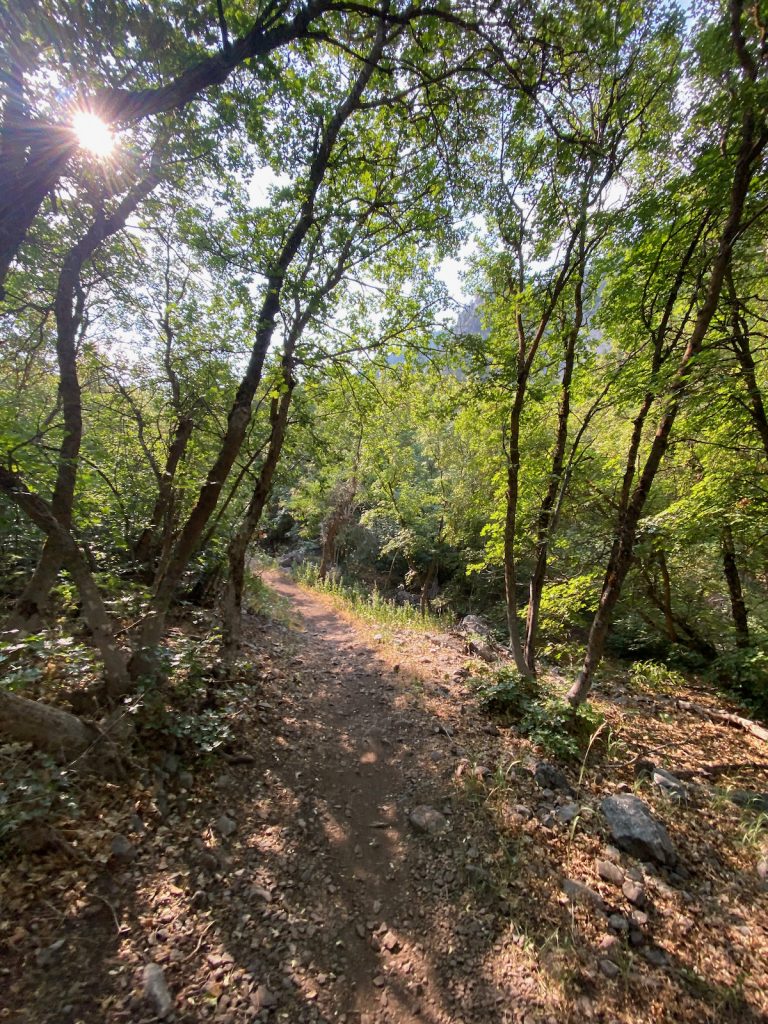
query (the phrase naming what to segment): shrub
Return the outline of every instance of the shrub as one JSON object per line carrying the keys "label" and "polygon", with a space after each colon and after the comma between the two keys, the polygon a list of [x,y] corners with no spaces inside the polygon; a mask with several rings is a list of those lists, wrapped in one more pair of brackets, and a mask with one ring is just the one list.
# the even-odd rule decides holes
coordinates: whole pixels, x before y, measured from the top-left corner
{"label": "shrub", "polygon": [[563,698],[544,689],[534,679],[523,676],[510,668],[501,668],[490,677],[474,683],[482,707],[489,712],[502,717],[517,728],[519,732],[554,756],[563,759],[578,759],[585,753],[593,736],[605,720],[600,712],[586,704],[574,709]]}
{"label": "shrub", "polygon": [[753,647],[722,652],[709,668],[708,675],[711,681],[739,697],[757,715],[764,718],[768,717],[768,652],[762,649]]}
{"label": "shrub", "polygon": [[682,674],[665,664],[651,660],[635,662],[630,669],[630,680],[633,684],[643,686],[662,692],[678,689],[686,685],[686,681]]}

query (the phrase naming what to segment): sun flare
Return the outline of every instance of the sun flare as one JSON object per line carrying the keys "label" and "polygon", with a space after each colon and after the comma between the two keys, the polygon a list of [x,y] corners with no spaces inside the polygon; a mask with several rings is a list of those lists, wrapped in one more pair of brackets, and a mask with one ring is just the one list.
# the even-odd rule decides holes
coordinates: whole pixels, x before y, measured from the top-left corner
{"label": "sun flare", "polygon": [[115,139],[109,126],[94,114],[87,112],[78,112],[73,119],[73,126],[80,147],[103,159],[110,156],[115,146]]}

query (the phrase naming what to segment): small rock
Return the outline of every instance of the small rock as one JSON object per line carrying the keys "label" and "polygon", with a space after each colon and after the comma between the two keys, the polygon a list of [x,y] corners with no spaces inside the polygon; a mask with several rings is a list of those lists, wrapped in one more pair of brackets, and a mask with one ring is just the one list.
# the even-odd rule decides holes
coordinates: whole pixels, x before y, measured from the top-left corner
{"label": "small rock", "polygon": [[382,975],[378,975],[373,978],[373,985],[379,988],[383,988],[386,982],[386,978]]}
{"label": "small rock", "polygon": [[490,636],[490,628],[487,622],[479,616],[471,614],[464,617],[459,624],[458,629],[462,633],[484,637]]}
{"label": "small rock", "polygon": [[653,818],[647,805],[637,797],[629,793],[621,793],[604,799],[601,804],[601,809],[615,842],[619,847],[643,860],[653,860],[663,864],[674,865],[677,858],[669,836],[664,826]]}
{"label": "small rock", "polygon": [[119,834],[114,836],[111,842],[111,855],[114,860],[120,863],[130,863],[137,855],[138,851],[134,844],[129,841],[125,835]]}
{"label": "small rock", "polygon": [[260,984],[256,991],[251,997],[251,1002],[253,1009],[257,1012],[262,1009],[274,1008],[277,1004],[277,998],[269,989],[265,984]]}
{"label": "small rock", "polygon": [[622,891],[627,900],[635,906],[641,908],[645,905],[646,899],[646,893],[642,886],[635,882],[627,879],[622,886]]}
{"label": "small rock", "polygon": [[214,853],[208,850],[205,850],[199,854],[197,859],[200,866],[202,869],[210,871],[216,871],[219,867],[219,863],[218,859]]}
{"label": "small rock", "polygon": [[644,941],[644,936],[642,931],[636,927],[631,927],[629,933],[629,942],[634,947],[638,947],[642,945]]}
{"label": "small rock", "polygon": [[230,836],[235,832],[237,827],[235,822],[225,814],[222,814],[216,822],[216,826],[217,830],[224,839]]}
{"label": "small rock", "polygon": [[613,930],[620,933],[624,933],[628,931],[629,927],[629,922],[623,915],[617,914],[611,914],[608,919],[608,926]]}
{"label": "small rock", "polygon": [[57,954],[65,947],[66,939],[62,938],[57,940],[50,945],[37,951],[36,956],[36,961],[39,967],[44,968],[48,968],[52,967],[58,958]]}
{"label": "small rock", "polygon": [[572,803],[568,803],[559,808],[555,811],[555,815],[560,822],[564,824],[567,824],[574,820],[580,813],[580,808],[578,804]]}
{"label": "small rock", "polygon": [[553,765],[546,762],[539,762],[534,769],[534,781],[541,789],[560,790],[573,796],[573,790],[570,784],[562,772]]}
{"label": "small rock", "polygon": [[642,953],[646,960],[654,966],[661,967],[666,966],[668,960],[666,952],[658,946],[649,946],[648,948],[642,951]]}
{"label": "small rock", "polygon": [[413,809],[409,816],[409,820],[416,831],[426,834],[432,835],[436,835],[444,831],[447,827],[447,820],[443,814],[435,809],[427,805],[420,805]]}
{"label": "small rock", "polygon": [[151,1003],[158,1018],[163,1019],[173,1011],[173,999],[166,983],[162,967],[155,963],[148,963],[145,967],[143,973],[143,986],[146,999]]}
{"label": "small rock", "polygon": [[651,777],[653,784],[662,790],[673,799],[678,801],[682,801],[686,799],[688,794],[685,784],[678,778],[663,768],[655,767],[652,772]]}
{"label": "small rock", "polygon": [[389,952],[394,953],[398,952],[400,948],[400,944],[396,935],[391,931],[387,931],[384,935],[382,941],[381,939],[383,945]]}
{"label": "small rock", "polygon": [[188,790],[193,788],[194,782],[194,776],[189,771],[183,770],[178,774],[178,780],[180,788]]}
{"label": "small rock", "polygon": [[607,860],[598,860],[596,863],[597,872],[600,878],[615,885],[619,886],[623,884],[625,876],[623,869],[618,865]]}
{"label": "small rock", "polygon": [[590,905],[601,911],[606,909],[605,902],[598,893],[582,883],[565,877],[561,882],[561,888],[571,902]]}
{"label": "small rock", "polygon": [[618,965],[608,958],[603,958],[599,960],[599,967],[601,971],[607,978],[612,979],[618,976],[620,969]]}

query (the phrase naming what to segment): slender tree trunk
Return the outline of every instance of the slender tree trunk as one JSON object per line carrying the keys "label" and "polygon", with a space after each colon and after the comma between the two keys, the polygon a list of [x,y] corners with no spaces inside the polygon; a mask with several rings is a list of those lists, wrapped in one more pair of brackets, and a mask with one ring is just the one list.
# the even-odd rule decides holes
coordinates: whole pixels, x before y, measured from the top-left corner
{"label": "slender tree trunk", "polygon": [[723,562],[723,570],[728,588],[732,617],[737,637],[737,646],[742,649],[750,646],[750,638],[747,607],[744,598],[738,567],[732,528],[727,524],[722,527],[721,538],[721,546]]}
{"label": "slender tree trunk", "polygon": [[557,429],[547,490],[541,503],[537,521],[537,534],[534,570],[530,578],[524,654],[527,667],[530,673],[536,675],[536,647],[541,600],[546,577],[549,545],[556,526],[556,510],[564,483],[563,476],[570,415],[571,388],[577,340],[583,323],[583,291],[585,268],[582,236],[579,268],[574,295],[574,321],[567,337],[565,346]]}
{"label": "slender tree trunk", "polygon": [[605,577],[598,610],[593,620],[582,670],[568,694],[569,701],[576,706],[587,698],[594,673],[602,658],[613,615],[631,562],[637,527],[653,482],[668,447],[670,435],[688,384],[694,358],[701,352],[702,345],[717,307],[734,244],[740,232],[744,208],[754,170],[768,141],[768,131],[764,122],[759,124],[751,107],[743,115],[738,155],[734,171],[728,214],[720,235],[718,249],[714,258],[704,301],[698,312],[689,340],[669,389],[667,401],[641,475],[635,487],[625,513],[620,520]]}
{"label": "slender tree trunk", "polygon": [[270,495],[274,473],[279,462],[287,429],[288,417],[294,386],[292,379],[286,391],[272,403],[271,418],[272,429],[268,447],[258,478],[242,521],[230,542],[228,550],[228,561],[229,571],[223,594],[221,607],[223,628],[222,650],[225,662],[231,663],[236,655],[239,644],[242,618],[242,598],[244,585],[247,551]]}
{"label": "slender tree trunk", "polygon": [[436,576],[438,563],[436,554],[431,560],[429,565],[422,585],[420,597],[420,611],[422,616],[426,616],[430,609],[430,591]]}
{"label": "slender tree trunk", "polygon": [[507,623],[511,649],[517,670],[526,677],[531,675],[523,650],[517,613],[517,576],[515,546],[516,522],[519,492],[520,456],[520,424],[527,377],[522,383],[519,376],[515,398],[509,417],[507,485],[504,538],[504,571]]}
{"label": "slender tree trunk", "polygon": [[183,417],[177,421],[159,484],[158,491],[148,526],[144,529],[135,546],[135,559],[143,566],[153,571],[173,529],[174,511],[174,486],[177,469],[184,456],[194,428],[194,420],[190,417]]}
{"label": "slender tree trunk", "polygon": [[662,548],[657,551],[657,556],[662,578],[662,597],[663,611],[668,639],[674,643],[678,640],[677,632],[675,626],[674,616],[672,606],[671,583],[670,576],[665,554]]}
{"label": "slender tree trunk", "polygon": [[337,540],[342,529],[350,520],[353,512],[357,488],[357,479],[354,475],[351,480],[344,482],[336,492],[336,500],[334,505],[322,525],[322,543],[320,564],[318,572],[320,580],[325,580],[330,567],[335,564],[337,555]]}
{"label": "slender tree trunk", "polygon": [[739,304],[731,268],[729,268],[726,279],[728,298],[731,307],[733,336],[732,340],[733,350],[736,356],[742,378],[746,387],[748,398],[748,410],[754,426],[762,444],[766,457],[768,457],[768,419],[761,389],[757,381],[756,365],[751,348],[749,330],[746,322],[740,313]]}

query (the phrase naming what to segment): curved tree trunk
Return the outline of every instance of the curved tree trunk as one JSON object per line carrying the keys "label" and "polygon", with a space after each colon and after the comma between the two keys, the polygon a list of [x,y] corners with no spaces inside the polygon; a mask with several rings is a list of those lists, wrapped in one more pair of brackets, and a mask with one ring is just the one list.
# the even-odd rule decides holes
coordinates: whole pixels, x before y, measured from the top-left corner
{"label": "curved tree trunk", "polygon": [[162,552],[166,548],[173,529],[174,511],[174,485],[177,469],[184,456],[194,428],[194,420],[190,417],[182,417],[177,421],[158,487],[158,491],[148,525],[143,531],[135,546],[134,553],[136,559],[152,576]]}
{"label": "curved tree trunk", "polygon": [[64,527],[45,501],[38,495],[30,491],[19,476],[0,466],[0,487],[48,537],[52,537],[61,551],[64,564],[71,574],[80,595],[83,617],[90,629],[95,643],[103,662],[108,695],[114,699],[123,696],[131,686],[124,657],[115,641],[111,622],[100,593],[82,552],[70,531]]}

